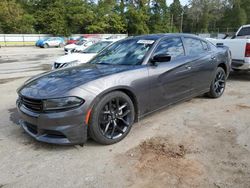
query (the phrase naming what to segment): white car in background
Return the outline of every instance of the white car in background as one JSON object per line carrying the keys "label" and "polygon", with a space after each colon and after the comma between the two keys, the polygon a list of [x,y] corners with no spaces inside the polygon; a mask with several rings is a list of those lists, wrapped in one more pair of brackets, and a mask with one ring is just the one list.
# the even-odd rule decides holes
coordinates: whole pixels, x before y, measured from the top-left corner
{"label": "white car in background", "polygon": [[65,54],[69,54],[70,53],[74,50],[77,49],[77,51],[81,51],[87,48],[98,41],[100,39],[88,39],[84,38],[80,40],[74,44],[70,44],[65,46],[64,48]]}
{"label": "white car in background", "polygon": [[94,44],[91,46],[83,50],[78,52],[74,52],[63,56],[58,58],[54,63],[52,67],[52,70],[61,68],[68,67],[76,66],[80,64],[86,63],[95,56],[101,51],[116,41],[117,41],[117,39],[115,40],[103,40]]}

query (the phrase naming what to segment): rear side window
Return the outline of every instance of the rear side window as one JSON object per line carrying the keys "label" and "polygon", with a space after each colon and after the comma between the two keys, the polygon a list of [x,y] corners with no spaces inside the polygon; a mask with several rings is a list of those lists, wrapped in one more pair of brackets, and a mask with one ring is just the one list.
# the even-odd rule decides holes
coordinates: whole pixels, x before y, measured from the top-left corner
{"label": "rear side window", "polygon": [[250,27],[245,27],[243,28],[239,31],[238,36],[245,36],[250,35]]}
{"label": "rear side window", "polygon": [[168,38],[170,39],[165,39],[159,42],[159,44],[154,53],[154,55],[163,54],[167,54],[171,56],[171,59],[174,59],[178,57],[183,56],[185,55],[184,50],[183,44],[181,39],[179,38]]}
{"label": "rear side window", "polygon": [[185,44],[187,49],[187,53],[191,55],[197,55],[203,53],[208,50],[208,46],[207,43],[204,42],[198,39],[190,38],[185,38]]}

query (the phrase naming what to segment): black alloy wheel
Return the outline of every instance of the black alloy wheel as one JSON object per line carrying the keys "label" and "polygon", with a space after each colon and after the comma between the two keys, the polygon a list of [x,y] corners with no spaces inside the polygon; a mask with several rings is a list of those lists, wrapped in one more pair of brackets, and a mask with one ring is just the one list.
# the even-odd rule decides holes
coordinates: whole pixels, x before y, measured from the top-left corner
{"label": "black alloy wheel", "polygon": [[211,84],[209,93],[208,94],[209,96],[213,98],[217,98],[221,96],[224,92],[226,85],[226,74],[223,68],[219,67],[218,67],[216,71],[215,76]]}
{"label": "black alloy wheel", "polygon": [[124,138],[129,132],[131,128],[134,121],[134,108],[133,104],[131,100],[125,93],[119,91],[115,91],[106,95],[99,101],[91,115],[91,122],[89,127],[90,129],[90,135],[93,139],[102,144],[112,144],[117,142]]}

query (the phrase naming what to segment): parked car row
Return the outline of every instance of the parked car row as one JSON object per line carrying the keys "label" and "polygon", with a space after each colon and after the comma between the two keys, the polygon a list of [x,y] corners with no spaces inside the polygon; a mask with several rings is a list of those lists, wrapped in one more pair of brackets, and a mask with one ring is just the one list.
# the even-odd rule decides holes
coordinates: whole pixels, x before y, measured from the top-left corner
{"label": "parked car row", "polygon": [[77,52],[77,51],[79,52],[87,48],[93,44],[101,40],[102,39],[94,38],[83,38],[81,39],[75,43],[73,44],[66,45],[64,48],[65,54],[66,54],[70,53],[74,51]]}
{"label": "parked car row", "polygon": [[82,40],[87,40],[87,38],[83,36],[78,36],[80,37],[71,37],[67,40],[66,40],[62,37],[51,37],[43,38],[38,40],[35,45],[38,47],[46,48],[51,47],[64,47],[66,45],[74,44],[80,42]]}
{"label": "parked car row", "polygon": [[[231,64],[231,54],[229,48],[221,45],[217,46],[206,40],[193,35],[183,34],[156,34],[131,37],[116,41],[100,41],[87,48],[80,53],[66,55],[58,59],[59,67],[55,63],[53,68],[61,68],[34,77],[25,82],[18,90],[17,108],[21,118],[19,123],[29,135],[39,141],[57,144],[85,144],[89,136],[97,142],[103,144],[112,144],[120,141],[128,135],[133,124],[143,117],[153,112],[181,101],[190,99],[201,94],[205,94],[212,98],[220,98],[225,90],[227,78],[230,72]],[[67,64],[66,68],[63,63]],[[78,63],[86,63],[81,65]]]}

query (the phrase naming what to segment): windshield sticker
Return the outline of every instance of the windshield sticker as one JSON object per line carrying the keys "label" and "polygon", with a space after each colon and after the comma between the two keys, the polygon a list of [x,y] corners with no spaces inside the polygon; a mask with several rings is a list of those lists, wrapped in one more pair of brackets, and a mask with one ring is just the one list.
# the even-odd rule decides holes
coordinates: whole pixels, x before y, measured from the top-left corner
{"label": "windshield sticker", "polygon": [[152,44],[156,41],[152,40],[140,40],[136,42],[139,44]]}

